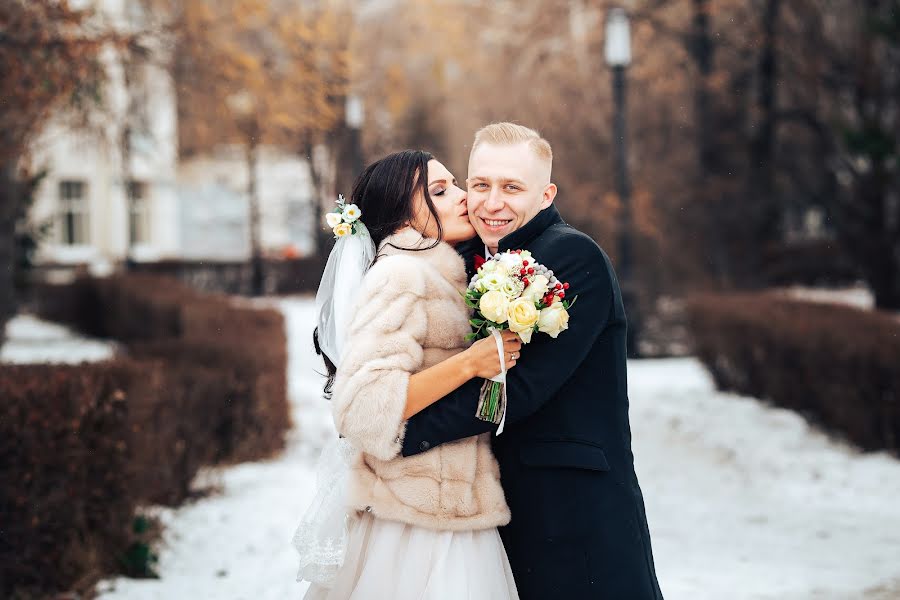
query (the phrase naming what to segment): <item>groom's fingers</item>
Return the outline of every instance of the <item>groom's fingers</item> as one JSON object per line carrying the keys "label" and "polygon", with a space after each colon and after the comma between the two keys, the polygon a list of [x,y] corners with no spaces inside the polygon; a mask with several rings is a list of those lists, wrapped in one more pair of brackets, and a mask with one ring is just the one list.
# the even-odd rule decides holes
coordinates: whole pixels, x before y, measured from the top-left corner
{"label": "groom's fingers", "polygon": [[521,346],[513,344],[504,344],[504,352],[507,357],[519,358],[521,350]]}

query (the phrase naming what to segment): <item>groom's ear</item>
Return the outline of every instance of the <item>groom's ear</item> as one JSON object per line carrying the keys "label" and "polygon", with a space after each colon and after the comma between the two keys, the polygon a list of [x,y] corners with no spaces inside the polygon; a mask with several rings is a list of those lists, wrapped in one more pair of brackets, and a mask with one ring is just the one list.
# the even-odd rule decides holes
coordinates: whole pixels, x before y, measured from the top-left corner
{"label": "groom's ear", "polygon": [[544,189],[541,203],[540,208],[543,209],[549,207],[553,202],[557,194],[558,189],[556,185],[550,182]]}

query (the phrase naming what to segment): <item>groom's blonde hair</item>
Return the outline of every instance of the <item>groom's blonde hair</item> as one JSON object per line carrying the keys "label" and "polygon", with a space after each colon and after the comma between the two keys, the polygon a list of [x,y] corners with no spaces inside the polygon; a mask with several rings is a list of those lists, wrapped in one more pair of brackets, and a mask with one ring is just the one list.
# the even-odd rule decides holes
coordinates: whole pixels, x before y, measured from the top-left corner
{"label": "groom's blonde hair", "polygon": [[516,145],[522,143],[527,143],[529,148],[541,159],[546,161],[552,165],[552,150],[550,144],[536,130],[510,122],[501,122],[487,125],[476,132],[470,155],[470,157],[481,144],[486,143],[497,145]]}

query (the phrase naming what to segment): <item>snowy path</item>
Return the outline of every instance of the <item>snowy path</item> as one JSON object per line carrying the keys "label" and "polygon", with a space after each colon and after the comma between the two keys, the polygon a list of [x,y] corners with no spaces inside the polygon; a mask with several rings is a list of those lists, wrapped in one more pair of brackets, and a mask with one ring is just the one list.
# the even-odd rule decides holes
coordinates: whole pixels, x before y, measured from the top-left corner
{"label": "snowy path", "polygon": [[[715,392],[703,369],[692,359],[633,362],[630,372],[634,445],[638,471],[645,494],[660,581],[667,600],[813,600],[900,599],[900,462],[882,455],[863,455],[827,440],[789,412],[766,407],[753,400]],[[179,509],[159,512],[167,526],[160,562],[161,580],[110,579],[99,586],[104,599],[160,599],[285,600],[302,598],[305,586],[294,582],[295,554],[288,541],[312,491],[314,458],[330,423],[325,402],[318,398],[322,380],[312,371],[320,367],[311,347],[312,304],[308,299],[282,300],[289,330],[291,374],[289,380],[295,424],[287,451],[277,460],[238,466],[210,476],[223,486],[224,493]]]}
{"label": "snowy path", "polygon": [[101,340],[84,337],[65,326],[40,319],[32,315],[21,314],[12,318],[6,325],[7,340],[0,348],[0,363],[24,364],[45,362],[50,363],[70,363],[103,361],[110,358],[115,354],[116,344],[108,340]]}

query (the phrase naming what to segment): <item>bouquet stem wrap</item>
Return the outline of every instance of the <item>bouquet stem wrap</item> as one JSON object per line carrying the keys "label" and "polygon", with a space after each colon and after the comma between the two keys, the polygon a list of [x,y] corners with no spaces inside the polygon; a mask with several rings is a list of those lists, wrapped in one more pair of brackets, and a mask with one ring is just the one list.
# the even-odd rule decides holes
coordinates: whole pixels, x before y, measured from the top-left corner
{"label": "bouquet stem wrap", "polygon": [[499,425],[497,435],[501,434],[504,428],[507,402],[506,383],[506,377],[507,373],[502,335],[498,329],[492,327],[488,329],[496,342],[500,359],[501,373],[485,382],[481,389],[477,411],[477,417],[482,420]]}

